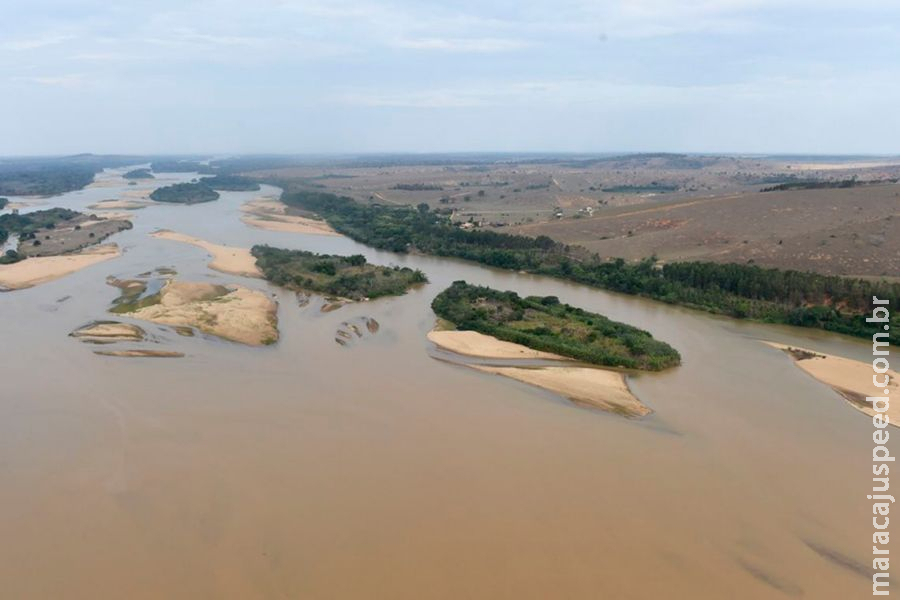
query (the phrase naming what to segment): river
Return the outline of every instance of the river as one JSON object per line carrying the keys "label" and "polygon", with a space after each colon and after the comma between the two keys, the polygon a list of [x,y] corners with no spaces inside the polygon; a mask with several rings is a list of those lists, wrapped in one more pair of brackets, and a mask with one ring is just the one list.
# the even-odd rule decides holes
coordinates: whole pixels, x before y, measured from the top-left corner
{"label": "river", "polygon": [[[239,207],[247,200],[279,191],[266,185],[261,192],[224,192],[218,202],[188,206],[154,206],[133,212],[135,228],[112,237],[125,255],[41,286],[0,295],[0,596],[12,598],[553,598],[863,598],[870,594],[871,421],[759,339],[781,341],[859,360],[872,360],[867,342],[811,330],[747,323],[550,279],[496,270],[455,260],[379,252],[345,238],[264,231],[241,223]],[[684,365],[670,371],[630,377],[629,386],[655,413],[638,421],[582,408],[537,388],[447,363],[425,338],[435,319],[428,305],[436,294],[457,279],[527,294],[548,295],[642,328],[680,350]],[[174,267],[184,280],[241,284],[278,295],[281,339],[274,347],[251,348],[207,337],[179,337],[169,328],[142,324],[169,349],[187,353],[184,359],[103,358],[67,333],[101,317],[119,291],[103,283],[109,274],[125,279],[161,266]],[[349,305],[329,314],[298,306],[293,294],[257,280],[210,271],[203,249],[147,236],[156,228],[167,228],[214,242],[245,247],[258,243],[330,253],[363,253],[371,262],[420,268],[431,283],[402,297]],[[100,185],[49,199],[42,205],[79,209],[127,190],[116,170],[99,176]],[[382,325],[378,334],[347,347],[334,343],[334,332],[344,320],[372,316]],[[159,179],[155,185],[191,179],[190,173]]]}

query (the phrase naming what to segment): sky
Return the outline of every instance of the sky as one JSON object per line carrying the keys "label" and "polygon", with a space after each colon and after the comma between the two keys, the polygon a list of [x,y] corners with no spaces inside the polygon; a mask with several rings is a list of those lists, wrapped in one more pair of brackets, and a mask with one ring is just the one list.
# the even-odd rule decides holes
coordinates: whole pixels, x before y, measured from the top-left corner
{"label": "sky", "polygon": [[0,10],[0,155],[115,153],[616,152],[644,151],[844,154],[900,154],[900,3],[888,0],[552,0],[470,0],[435,2],[424,0],[155,0],[151,1],[3,0]]}

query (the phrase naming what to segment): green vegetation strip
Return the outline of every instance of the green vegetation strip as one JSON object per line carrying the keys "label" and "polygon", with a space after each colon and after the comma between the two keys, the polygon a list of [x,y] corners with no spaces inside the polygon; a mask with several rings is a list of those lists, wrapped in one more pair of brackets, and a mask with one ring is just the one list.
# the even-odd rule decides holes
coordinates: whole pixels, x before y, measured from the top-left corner
{"label": "green vegetation strip", "polygon": [[[660,265],[649,259],[635,264],[620,259],[608,260],[581,247],[561,244],[546,236],[530,237],[480,230],[465,231],[451,224],[447,217],[422,204],[417,207],[361,204],[350,198],[316,191],[285,191],[282,199],[287,205],[320,215],[337,231],[355,240],[377,248],[400,252],[417,251],[428,254],[461,258],[494,267],[557,277],[595,287],[641,296],[739,318],[817,328],[862,337],[871,337],[874,329],[864,321],[866,314],[871,314],[873,295],[892,304],[900,303],[900,284],[870,281],[787,270],[767,269],[751,265],[683,262]],[[892,316],[891,343],[900,344],[900,310]]]}
{"label": "green vegetation strip", "polygon": [[432,303],[433,310],[439,317],[455,324],[458,329],[472,330],[537,350],[550,352],[598,365],[655,371],[678,365],[680,361],[680,353],[664,342],[656,340],[648,332],[560,302],[555,296],[522,298],[512,291],[505,292],[457,281],[437,296]]}
{"label": "green vegetation strip", "polygon": [[407,268],[377,266],[368,263],[362,255],[344,256],[328,255],[296,250],[289,250],[257,245],[251,251],[266,279],[278,285],[292,289],[357,300],[403,294],[413,285],[426,282],[428,278],[420,271]]}

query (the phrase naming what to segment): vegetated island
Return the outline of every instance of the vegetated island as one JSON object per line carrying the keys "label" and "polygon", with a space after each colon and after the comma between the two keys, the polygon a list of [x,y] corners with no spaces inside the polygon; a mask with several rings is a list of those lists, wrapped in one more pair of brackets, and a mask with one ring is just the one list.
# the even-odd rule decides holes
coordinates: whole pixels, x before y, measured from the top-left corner
{"label": "vegetated island", "polygon": [[[875,387],[872,379],[873,373],[872,364],[818,352],[814,350],[765,341],[767,345],[781,350],[793,359],[795,365],[817,380],[831,387],[853,407],[871,417],[877,414],[871,402],[867,402],[866,397],[880,397],[887,401],[894,400],[883,414],[887,416],[892,426],[900,427],[900,406],[895,399],[900,390],[900,375],[889,369],[885,374],[888,380],[886,388]],[[889,395],[885,394],[884,389],[889,390]]]}
{"label": "vegetated island", "polygon": [[412,286],[427,282],[427,278],[421,271],[399,266],[390,267],[371,265],[362,255],[344,256],[320,254],[305,251],[280,249],[264,245],[256,245],[250,251],[256,259],[256,264],[262,272],[265,279],[277,285],[298,291],[316,293],[356,301],[394,295],[403,295]]}
{"label": "vegetated island", "polygon": [[555,296],[522,298],[514,292],[498,290],[457,281],[433,299],[432,308],[439,317],[454,324],[458,329],[474,331],[536,350],[606,367],[657,371],[680,365],[680,354],[667,343],[654,339],[649,332],[561,302]]}
{"label": "vegetated island", "polygon": [[22,289],[53,280],[99,262],[119,256],[121,252],[115,244],[97,245],[112,234],[131,228],[131,222],[124,219],[103,219],[62,208],[54,208],[23,214],[13,213],[0,216],[0,245],[6,244],[11,236],[15,236],[16,248],[7,250],[0,258],[0,287],[7,289]]}
{"label": "vegetated island", "polygon": [[[416,207],[358,203],[351,198],[312,190],[301,189],[284,193],[281,200],[288,206],[315,213],[326,219],[335,230],[355,240],[377,248],[400,252],[416,251],[428,254],[461,258],[494,267],[556,277],[595,287],[646,297],[732,317],[815,328],[861,337],[870,337],[872,332],[864,317],[871,313],[873,295],[896,304],[900,301],[900,283],[874,281],[747,265],[700,262],[677,262],[661,264],[650,258],[637,263],[602,257],[582,247],[562,244],[546,236],[531,237],[484,230],[465,230],[452,223],[445,212],[432,210],[424,203]],[[900,344],[900,310],[891,315],[890,343]]]}
{"label": "vegetated island", "polygon": [[161,202],[187,204],[194,204],[219,200],[219,193],[202,183],[179,183],[155,189],[150,195],[150,198],[157,202]]}
{"label": "vegetated island", "polygon": [[259,182],[247,177],[236,175],[218,175],[211,177],[204,177],[200,179],[199,183],[203,184],[214,190],[229,191],[260,191],[260,186]]}
{"label": "vegetated island", "polygon": [[141,168],[137,169],[131,170],[123,174],[123,178],[129,180],[155,179],[155,177],[148,168]]}
{"label": "vegetated island", "polygon": [[[462,364],[480,371],[501,375],[558,393],[581,405],[613,412],[631,417],[643,416],[651,412],[629,389],[623,372],[575,364],[535,365],[534,360],[564,361],[572,359],[605,367],[620,367],[641,370],[659,370],[680,364],[680,355],[671,346],[655,339],[647,332],[559,302],[555,296],[520,298],[515,292],[505,292],[457,281],[433,299],[432,308],[442,320],[444,331],[431,331],[428,338],[438,346],[450,351],[484,359],[525,360],[521,365]],[[459,329],[451,331],[445,329],[455,326]]]}
{"label": "vegetated island", "polygon": [[190,327],[221,338],[249,345],[266,345],[275,343],[278,339],[277,318],[277,305],[267,294],[238,285],[224,285],[176,281],[172,278],[142,280],[138,279],[120,280],[111,276],[106,283],[121,289],[121,296],[115,300],[110,312],[129,316],[133,318],[181,328]]}

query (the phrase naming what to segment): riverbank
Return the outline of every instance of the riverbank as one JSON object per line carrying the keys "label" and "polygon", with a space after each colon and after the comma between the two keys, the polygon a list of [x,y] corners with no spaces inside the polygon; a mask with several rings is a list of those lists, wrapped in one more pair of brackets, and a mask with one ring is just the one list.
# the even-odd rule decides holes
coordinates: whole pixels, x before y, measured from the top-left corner
{"label": "riverbank", "polygon": [[217,244],[169,230],[160,230],[150,234],[151,237],[190,244],[206,250],[212,257],[212,261],[207,264],[209,268],[217,271],[242,276],[258,278],[262,278],[262,272],[256,265],[256,259],[248,249]]}
{"label": "riverbank", "polygon": [[102,262],[121,256],[121,252],[117,244],[112,243],[87,248],[77,253],[55,256],[31,257],[9,265],[0,265],[0,288],[14,290],[28,288],[57,279],[93,265]]}
{"label": "riverbank", "polygon": [[872,364],[822,353],[813,350],[766,341],[766,345],[781,350],[793,360],[795,365],[817,380],[831,387],[855,408],[871,417],[876,414],[872,407],[872,403],[866,401],[866,397],[882,397],[895,400],[885,413],[890,419],[890,425],[900,426],[900,405],[896,399],[900,393],[899,375],[891,369],[886,374],[890,379],[887,389],[891,392],[887,397],[883,393],[883,389],[875,386],[872,381],[873,373]]}

